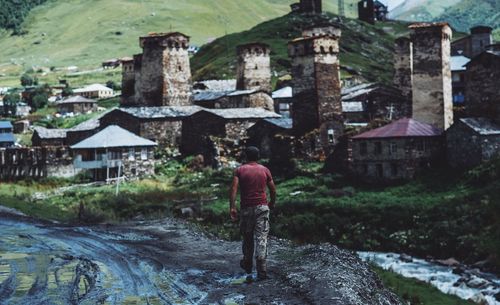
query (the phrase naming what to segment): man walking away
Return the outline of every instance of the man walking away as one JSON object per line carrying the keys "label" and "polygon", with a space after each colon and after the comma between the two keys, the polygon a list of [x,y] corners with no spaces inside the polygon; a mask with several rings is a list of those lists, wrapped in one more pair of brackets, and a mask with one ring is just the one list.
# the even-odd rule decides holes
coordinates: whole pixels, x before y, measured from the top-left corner
{"label": "man walking away", "polygon": [[[276,190],[271,173],[268,168],[257,163],[259,159],[259,152],[258,148],[252,146],[245,149],[246,163],[235,170],[230,192],[230,215],[232,220],[236,221],[238,216],[236,205],[236,199],[238,188],[240,188],[240,229],[243,239],[242,249],[244,258],[240,261],[240,265],[248,275],[252,273],[254,250],[255,250],[257,277],[260,280],[267,279],[267,269],[266,265],[267,251],[267,241],[269,230],[269,211],[274,208],[276,200]],[[270,201],[268,202],[266,194],[266,186],[269,190],[270,194]]]}

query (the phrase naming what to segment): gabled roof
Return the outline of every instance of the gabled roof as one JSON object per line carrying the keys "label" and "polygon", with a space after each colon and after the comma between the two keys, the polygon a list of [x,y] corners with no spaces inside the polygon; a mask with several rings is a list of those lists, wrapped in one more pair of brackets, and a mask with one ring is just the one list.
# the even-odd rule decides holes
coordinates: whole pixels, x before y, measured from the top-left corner
{"label": "gabled roof", "polygon": [[97,116],[93,118],[83,122],[67,130],[68,132],[79,131],[83,131],[94,130],[100,127],[100,119],[108,113],[117,108],[112,108],[112,109],[105,111]]}
{"label": "gabled roof", "polygon": [[272,94],[272,98],[274,99],[285,98],[292,98],[293,96],[293,90],[291,86],[287,86],[287,87],[282,88],[273,92]]}
{"label": "gabled roof", "polygon": [[195,102],[212,101],[214,101],[226,96],[233,91],[200,91],[194,93],[193,98]]}
{"label": "gabled roof", "polygon": [[120,108],[115,111],[121,111],[129,114],[135,117],[139,118],[148,119],[171,118],[182,118],[187,117],[203,109],[198,106],[160,106],[158,107],[134,107]]}
{"label": "gabled roof", "polygon": [[104,91],[112,91],[113,89],[107,87],[101,84],[92,84],[85,87],[77,89],[74,90],[75,93],[85,92]]}
{"label": "gabled roof", "polygon": [[60,101],[57,103],[58,105],[63,104],[82,103],[97,103],[97,101],[91,99],[85,98],[81,96],[77,95],[78,96],[72,96]]}
{"label": "gabled roof", "polygon": [[496,123],[492,120],[487,118],[461,118],[460,121],[470,128],[476,132],[481,135],[500,135],[500,125]]}
{"label": "gabled roof", "polygon": [[0,133],[0,143],[15,143],[16,140],[15,139],[14,135],[11,133]]}
{"label": "gabled roof", "polygon": [[57,139],[66,138],[66,134],[67,130],[65,129],[48,129],[44,127],[36,126],[38,127],[34,127],[35,132],[37,133],[40,138],[45,139]]}
{"label": "gabled roof", "polygon": [[415,137],[429,137],[440,136],[444,131],[431,125],[417,121],[413,119],[403,118],[382,127],[378,128],[368,131],[356,136],[352,137],[354,139],[387,138]]}
{"label": "gabled roof", "polygon": [[138,136],[120,127],[115,125],[111,125],[101,131],[86,139],[70,147],[73,149],[84,149],[107,148],[130,147],[150,147],[158,145],[154,142],[149,140]]}
{"label": "gabled roof", "polygon": [[231,79],[227,80],[209,80],[199,81],[194,84],[194,87],[200,86],[205,88],[207,88],[203,90],[210,91],[232,91],[236,90],[236,86],[237,80],[235,79]]}
{"label": "gabled roof", "polygon": [[456,56],[451,56],[451,71],[465,71],[466,69],[465,65],[470,62],[470,59],[467,57],[460,55]]}
{"label": "gabled roof", "polygon": [[13,128],[13,126],[11,122],[9,121],[0,121],[0,128],[3,129],[9,129]]}
{"label": "gabled roof", "polygon": [[214,114],[221,117],[225,119],[254,119],[275,118],[280,118],[281,116],[277,113],[266,110],[262,108],[228,108],[226,109],[204,109],[204,111]]}
{"label": "gabled roof", "polygon": [[281,117],[283,118],[268,118],[263,120],[263,121],[271,124],[284,129],[292,129],[293,127],[293,120],[290,118],[285,118]]}

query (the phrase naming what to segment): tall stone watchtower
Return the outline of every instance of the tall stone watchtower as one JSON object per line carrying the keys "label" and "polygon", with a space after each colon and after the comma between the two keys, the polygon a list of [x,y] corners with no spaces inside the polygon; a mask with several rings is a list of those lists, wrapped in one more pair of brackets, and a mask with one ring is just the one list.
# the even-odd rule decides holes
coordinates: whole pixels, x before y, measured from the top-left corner
{"label": "tall stone watchtower", "polygon": [[412,43],[410,39],[406,37],[400,37],[395,40],[394,65],[394,71],[393,84],[395,87],[400,89],[403,95],[406,99],[411,100],[412,96],[412,85],[413,63],[413,49]]}
{"label": "tall stone watchtower", "polygon": [[121,58],[122,68],[122,83],[121,88],[122,86],[121,106],[131,106],[135,104],[135,79],[134,62],[133,58]]}
{"label": "tall stone watchtower", "polygon": [[294,100],[292,109],[293,127],[295,134],[300,136],[312,130],[319,128],[321,145],[326,148],[335,144],[336,139],[343,133],[341,94],[340,65],[338,56],[339,52],[339,41],[341,34],[340,29],[328,27],[305,30],[302,37],[288,43],[288,53],[292,60],[292,83]]}
{"label": "tall stone watchtower", "polygon": [[189,37],[181,33],[175,32],[173,33],[153,33],[144,37],[140,37],[140,45],[143,50],[140,72],[140,83],[136,85],[136,103],[145,106],[178,106],[191,105],[191,92],[192,82],[188,52],[189,42]]}
{"label": "tall stone watchtower", "polygon": [[300,9],[302,13],[319,14],[323,13],[322,12],[322,0],[300,0]]}
{"label": "tall stone watchtower", "polygon": [[470,29],[471,35],[470,34],[471,40],[471,58],[476,56],[481,53],[485,50],[487,46],[491,45],[493,43],[492,34],[493,28],[486,26],[477,26]]}
{"label": "tall stone watchtower", "polygon": [[237,90],[251,90],[253,89],[265,91],[267,93],[272,93],[271,82],[271,74],[270,51],[269,45],[262,43],[249,43],[251,44],[239,45],[237,48]]}
{"label": "tall stone watchtower", "polygon": [[453,124],[453,112],[451,79],[450,58],[450,43],[452,35],[452,31],[447,23],[418,23],[410,25],[411,33],[411,40],[413,44],[413,67],[412,90],[412,98],[413,118],[422,122],[436,126],[445,130]]}

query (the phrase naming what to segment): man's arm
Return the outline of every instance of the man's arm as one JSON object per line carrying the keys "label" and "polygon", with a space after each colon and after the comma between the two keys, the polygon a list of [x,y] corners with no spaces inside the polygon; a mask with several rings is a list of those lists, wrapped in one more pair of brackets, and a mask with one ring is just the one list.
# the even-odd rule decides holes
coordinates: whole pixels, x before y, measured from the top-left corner
{"label": "man's arm", "polygon": [[236,221],[237,219],[236,201],[237,193],[238,189],[239,179],[236,175],[235,177],[234,175],[230,190],[229,198],[230,204],[230,216],[233,221]]}
{"label": "man's arm", "polygon": [[271,180],[267,182],[267,184],[270,194],[270,198],[269,207],[270,209],[274,209],[276,201],[276,187],[273,180]]}

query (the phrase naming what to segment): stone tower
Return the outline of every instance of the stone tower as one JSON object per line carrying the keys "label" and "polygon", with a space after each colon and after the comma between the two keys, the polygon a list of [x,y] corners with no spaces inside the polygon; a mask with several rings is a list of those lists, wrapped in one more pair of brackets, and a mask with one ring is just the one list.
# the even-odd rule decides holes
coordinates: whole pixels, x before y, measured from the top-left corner
{"label": "stone tower", "polygon": [[412,96],[412,85],[413,63],[413,54],[412,43],[410,39],[406,37],[401,37],[396,39],[395,43],[394,62],[394,71],[393,84],[396,88],[400,89],[403,95],[406,99],[411,100]]}
{"label": "stone tower", "polygon": [[271,74],[270,51],[269,45],[261,43],[249,43],[251,44],[239,45],[237,48],[237,90],[261,90],[267,93],[271,93],[272,90],[271,85]]}
{"label": "stone tower", "polygon": [[144,37],[140,37],[140,45],[143,50],[142,59],[140,65],[140,80],[136,79],[136,98],[136,103],[143,106],[180,106],[191,105],[191,92],[192,82],[188,52],[189,42],[189,37],[181,33],[175,32],[173,33],[153,33]]}
{"label": "stone tower", "polygon": [[319,14],[323,13],[322,12],[322,0],[300,0],[300,9],[302,13]]}
{"label": "stone tower", "polygon": [[450,43],[452,35],[452,31],[447,23],[418,23],[410,25],[411,35],[411,39],[413,46],[413,67],[412,90],[412,98],[413,118],[419,121],[436,126],[445,130],[453,124],[453,112],[451,79],[450,60]]}
{"label": "stone tower", "polygon": [[122,83],[121,88],[122,86],[121,106],[133,106],[135,103],[135,79],[134,62],[133,58],[125,58],[121,60],[122,66]]}
{"label": "stone tower", "polygon": [[288,52],[292,62],[292,83],[294,100],[292,112],[294,133],[299,136],[318,128],[320,132],[320,143],[323,148],[331,147],[336,144],[336,140],[343,132],[341,94],[340,65],[338,56],[339,52],[339,41],[341,34],[340,29],[333,29],[329,27],[319,29],[303,31],[308,36],[292,40],[288,45]]}
{"label": "stone tower", "polygon": [[483,52],[487,47],[493,43],[492,34],[493,28],[486,26],[477,26],[470,29],[471,33],[471,58],[476,56]]}

